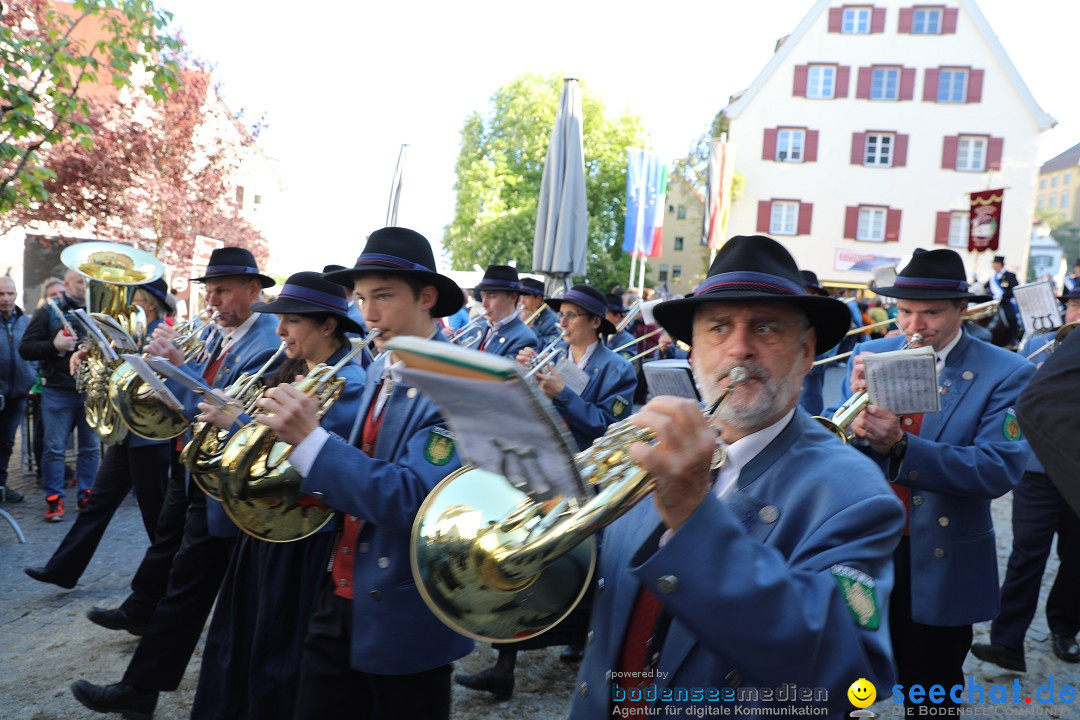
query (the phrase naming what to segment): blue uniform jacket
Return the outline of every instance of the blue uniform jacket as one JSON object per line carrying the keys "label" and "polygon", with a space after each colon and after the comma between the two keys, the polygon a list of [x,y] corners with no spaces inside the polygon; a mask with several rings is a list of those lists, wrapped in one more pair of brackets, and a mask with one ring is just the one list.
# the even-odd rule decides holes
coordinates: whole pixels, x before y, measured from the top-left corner
{"label": "blue uniform jacket", "polygon": [[[479,322],[479,331],[487,334],[484,351],[495,355],[514,358],[522,348],[537,348],[539,343],[537,336],[515,313],[513,319],[497,330],[489,332],[489,324],[486,319]],[[478,349],[479,345],[473,345],[473,349]]]}
{"label": "blue uniform jacket", "polygon": [[[629,415],[637,383],[634,367],[600,343],[590,357],[585,371],[591,378],[579,397],[566,386],[552,402],[567,425],[580,451],[589,447],[595,439],[604,434],[608,425]],[[564,349],[566,358],[570,356],[569,346],[564,342],[556,346]]]}
{"label": "blue uniform jacket", "polygon": [[[911,553],[912,616],[915,621],[930,625],[955,626],[993,619],[999,611],[998,568],[995,536],[990,511],[990,501],[1010,491],[1020,481],[1030,448],[1021,437],[1013,407],[1035,367],[1014,353],[977,340],[965,333],[947,357],[945,369],[939,374],[940,411],[925,414],[919,435],[908,434],[908,448],[899,466],[860,442],[860,449],[879,464],[889,481],[911,487],[910,547]],[[882,352],[900,349],[907,340],[902,336],[866,342],[859,351]],[[850,397],[851,357],[840,396]]]}
{"label": "blue uniform jacket", "polygon": [[557,315],[552,311],[550,307],[545,306],[540,314],[530,327],[539,340],[540,347],[545,347],[555,340],[560,337],[562,331]]}
{"label": "blue uniform jacket", "polygon": [[[635,337],[625,329],[611,336],[610,336],[606,346],[613,351],[616,349],[634,341]],[[631,345],[616,353],[621,357],[628,360],[636,355],[636,345]]]}
{"label": "blue uniform jacket", "polygon": [[[355,550],[353,620],[351,643],[351,668],[362,672],[395,675],[416,673],[444,665],[471,652],[474,642],[444,626],[425,605],[412,578],[409,545],[414,517],[426,496],[444,477],[460,467],[459,454],[445,443],[452,437],[436,406],[426,397],[404,383],[396,383],[384,409],[382,425],[371,457],[343,438],[332,435],[323,446],[302,486],[302,491],[341,511],[364,519]],[[375,398],[387,357],[383,353],[370,368],[354,425],[355,442],[359,442],[359,428]]]}
{"label": "blue uniform jacket", "polygon": [[[256,373],[279,347],[281,341],[276,332],[278,321],[273,314],[260,314],[253,325],[243,337],[228,349],[211,387],[225,389],[245,373]],[[217,501],[207,497],[207,514],[210,533],[217,537],[233,537],[239,532]],[[201,398],[174,381],[168,381],[167,385],[185,407],[184,413],[192,422],[199,411],[197,405]],[[204,361],[184,364],[181,369],[201,381],[205,364],[214,353],[221,340],[219,336],[211,343]]]}
{"label": "blue uniform jacket", "polygon": [[[572,720],[610,717],[611,682],[634,686],[639,680],[608,679],[607,673],[618,668],[628,622],[641,586],[649,587],[673,619],[662,646],[655,682],[660,688],[778,688],[787,683],[828,690],[829,717],[845,715],[851,708],[845,692],[855,678],[866,678],[882,689],[892,685],[894,673],[888,624],[888,599],[893,583],[892,555],[903,526],[903,509],[874,464],[841,443],[801,410],[797,410],[787,428],[741,470],[736,490],[723,502],[711,493],[663,547],[656,547],[662,523],[650,497],[606,529],[598,570],[592,628],[570,714]],[[846,577],[861,581],[857,594],[843,591]],[[706,702],[672,702],[675,707],[723,704]]]}
{"label": "blue uniform jacket", "polygon": [[35,382],[36,369],[33,363],[21,357],[18,349],[30,320],[20,307],[14,306],[10,320],[6,321],[0,316],[0,394],[12,400],[25,397]]}

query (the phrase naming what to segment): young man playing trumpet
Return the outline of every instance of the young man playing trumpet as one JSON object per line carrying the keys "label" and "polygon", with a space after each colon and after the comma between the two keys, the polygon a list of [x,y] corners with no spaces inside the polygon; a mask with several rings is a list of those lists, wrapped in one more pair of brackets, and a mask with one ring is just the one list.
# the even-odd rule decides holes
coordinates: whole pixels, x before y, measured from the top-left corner
{"label": "young man playing trumpet", "polygon": [[520,296],[520,286],[516,269],[505,265],[489,265],[482,281],[474,288],[480,295],[486,316],[479,324],[480,340],[475,349],[500,356],[515,357],[522,348],[536,348],[539,342],[535,333],[521,320],[516,311]]}
{"label": "young man playing trumpet", "polygon": [[557,316],[544,301],[544,285],[541,281],[531,278],[520,278],[521,292],[521,311],[520,316],[523,322],[534,316],[536,317],[529,326],[537,337],[541,347],[545,347],[561,336],[561,332]]}
{"label": "young man playing trumpet", "polygon": [[675,339],[693,344],[692,365],[708,405],[728,394],[710,421],[696,402],[676,397],[656,397],[629,421],[655,433],[655,442],[630,446],[629,453],[655,480],[655,492],[605,529],[601,559],[595,575],[596,601],[590,636],[571,709],[571,720],[587,720],[612,715],[612,702],[662,705],[732,707],[719,696],[736,688],[775,688],[786,684],[827,690],[826,712],[835,718],[851,709],[846,692],[854,679],[866,678],[881,688],[892,684],[886,605],[892,580],[891,555],[902,526],[902,510],[873,463],[841,443],[797,406],[801,384],[815,355],[837,343],[851,322],[846,307],[832,299],[807,295],[792,256],[771,238],[738,236],[729,240],[717,255],[707,277],[693,297],[660,303],[654,311],[657,320]]}

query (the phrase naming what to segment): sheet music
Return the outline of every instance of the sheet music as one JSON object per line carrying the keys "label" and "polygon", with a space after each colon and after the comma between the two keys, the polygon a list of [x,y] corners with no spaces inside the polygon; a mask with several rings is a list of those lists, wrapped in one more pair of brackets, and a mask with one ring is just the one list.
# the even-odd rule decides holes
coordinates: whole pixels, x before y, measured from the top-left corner
{"label": "sheet music", "polygon": [[588,374],[577,366],[568,356],[564,356],[555,366],[555,372],[561,376],[567,388],[576,394],[580,396],[587,385],[590,378]]}
{"label": "sheet music", "polygon": [[159,376],[149,366],[141,355],[125,354],[120,357],[128,362],[138,375],[152,390],[157,398],[174,411],[181,412],[185,409],[183,405],[161,380]]}
{"label": "sheet music", "polygon": [[198,395],[202,400],[231,416],[236,417],[238,403],[230,401],[213,393],[212,389],[202,381],[184,372],[163,357],[157,356],[148,356],[145,361],[153,371],[167,379],[176,381],[177,383]]}
{"label": "sheet music", "polygon": [[865,371],[868,391],[871,403],[884,408],[898,415],[931,412],[937,412],[939,408],[939,392],[934,351],[929,347],[865,355]]}
{"label": "sheet music", "polygon": [[651,396],[655,397],[664,395],[694,399],[700,401],[701,399],[694,380],[692,370],[688,360],[684,359],[665,359],[644,363],[643,368],[644,374]]}
{"label": "sheet music", "polygon": [[1020,285],[1014,288],[1013,294],[1018,306],[1025,331],[1025,336],[1058,327],[1063,324],[1059,302],[1056,296],[1054,286],[1047,280]]}

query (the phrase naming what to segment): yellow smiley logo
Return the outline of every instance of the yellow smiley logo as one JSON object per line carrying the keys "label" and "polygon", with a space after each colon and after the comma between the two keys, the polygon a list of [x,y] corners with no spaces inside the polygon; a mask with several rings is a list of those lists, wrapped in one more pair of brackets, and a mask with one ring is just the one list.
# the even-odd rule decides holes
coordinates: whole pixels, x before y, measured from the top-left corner
{"label": "yellow smiley logo", "polygon": [[868,707],[873,704],[876,698],[876,688],[871,682],[864,678],[860,678],[849,687],[847,695],[853,706],[860,709]]}

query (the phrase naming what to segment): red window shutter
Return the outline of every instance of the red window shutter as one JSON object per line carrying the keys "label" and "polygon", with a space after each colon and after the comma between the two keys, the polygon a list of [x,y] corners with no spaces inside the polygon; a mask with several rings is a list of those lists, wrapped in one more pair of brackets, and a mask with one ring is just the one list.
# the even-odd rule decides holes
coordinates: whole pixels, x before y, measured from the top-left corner
{"label": "red window shutter", "polygon": [[774,128],[768,128],[764,130],[764,135],[762,157],[763,160],[775,160],[776,156],[777,141],[778,129]]}
{"label": "red window shutter", "polygon": [[834,7],[829,9],[828,26],[828,32],[833,33],[838,33],[842,31],[843,7]]}
{"label": "red window shutter", "polygon": [[907,158],[909,135],[899,133],[894,136],[893,167],[905,167]]}
{"label": "red window shutter", "polygon": [[949,232],[951,223],[951,212],[937,212],[936,217],[936,224],[934,244],[948,245]]}
{"label": "red window shutter", "polygon": [[924,87],[923,102],[936,102],[939,84],[940,69],[934,68],[926,68],[924,76]]}
{"label": "red window shutter", "polygon": [[808,65],[796,65],[794,69],[794,76],[793,95],[796,97],[806,97],[807,91],[807,87]]}
{"label": "red window shutter", "polygon": [[854,165],[863,165],[865,162],[865,155],[866,133],[861,133],[857,132],[852,134],[851,158],[850,162]]}
{"label": "red window shutter", "polygon": [[944,8],[942,26],[942,34],[956,34],[958,12],[958,8],[949,8]]}
{"label": "red window shutter", "polygon": [[899,209],[888,209],[887,213],[885,233],[885,242],[895,242],[899,241],[899,237],[902,211]]}
{"label": "red window shutter", "polygon": [[845,212],[844,238],[851,239],[856,239],[858,222],[859,208],[856,206],[847,206]]}
{"label": "red window shutter", "polygon": [[901,68],[901,73],[899,93],[899,99],[903,101],[909,101],[913,99],[916,74],[916,68]]}
{"label": "red window shutter", "polygon": [[942,169],[956,169],[959,136],[945,136],[943,146]]}
{"label": "red window shutter", "polygon": [[858,74],[856,94],[856,98],[861,99],[869,99],[871,91],[872,75],[873,67],[859,67]]}
{"label": "red window shutter", "polygon": [[987,170],[1000,170],[1002,161],[1003,149],[1003,144],[1004,138],[996,137],[992,137],[988,139],[987,158]]}
{"label": "red window shutter", "polygon": [[886,13],[886,8],[882,7],[874,7],[872,11],[871,26],[871,33],[883,33],[885,29]]}
{"label": "red window shutter", "polygon": [[839,65],[836,70],[834,98],[847,98],[848,94],[850,74],[850,66]]}
{"label": "red window shutter", "polygon": [[818,145],[819,131],[815,130],[807,130],[805,135],[804,162],[813,162],[817,161]]}
{"label": "red window shutter", "polygon": [[902,8],[899,10],[898,33],[911,33],[912,29],[914,8]]}
{"label": "red window shutter", "polygon": [[971,103],[977,103],[981,102],[984,74],[984,69],[970,69],[968,76],[968,82],[966,102]]}
{"label": "red window shutter", "polygon": [[813,203],[799,203],[799,209],[797,235],[809,235],[811,232],[812,216]]}
{"label": "red window shutter", "polygon": [[758,201],[757,228],[757,232],[768,233],[770,229],[771,217],[771,201],[767,200]]}

